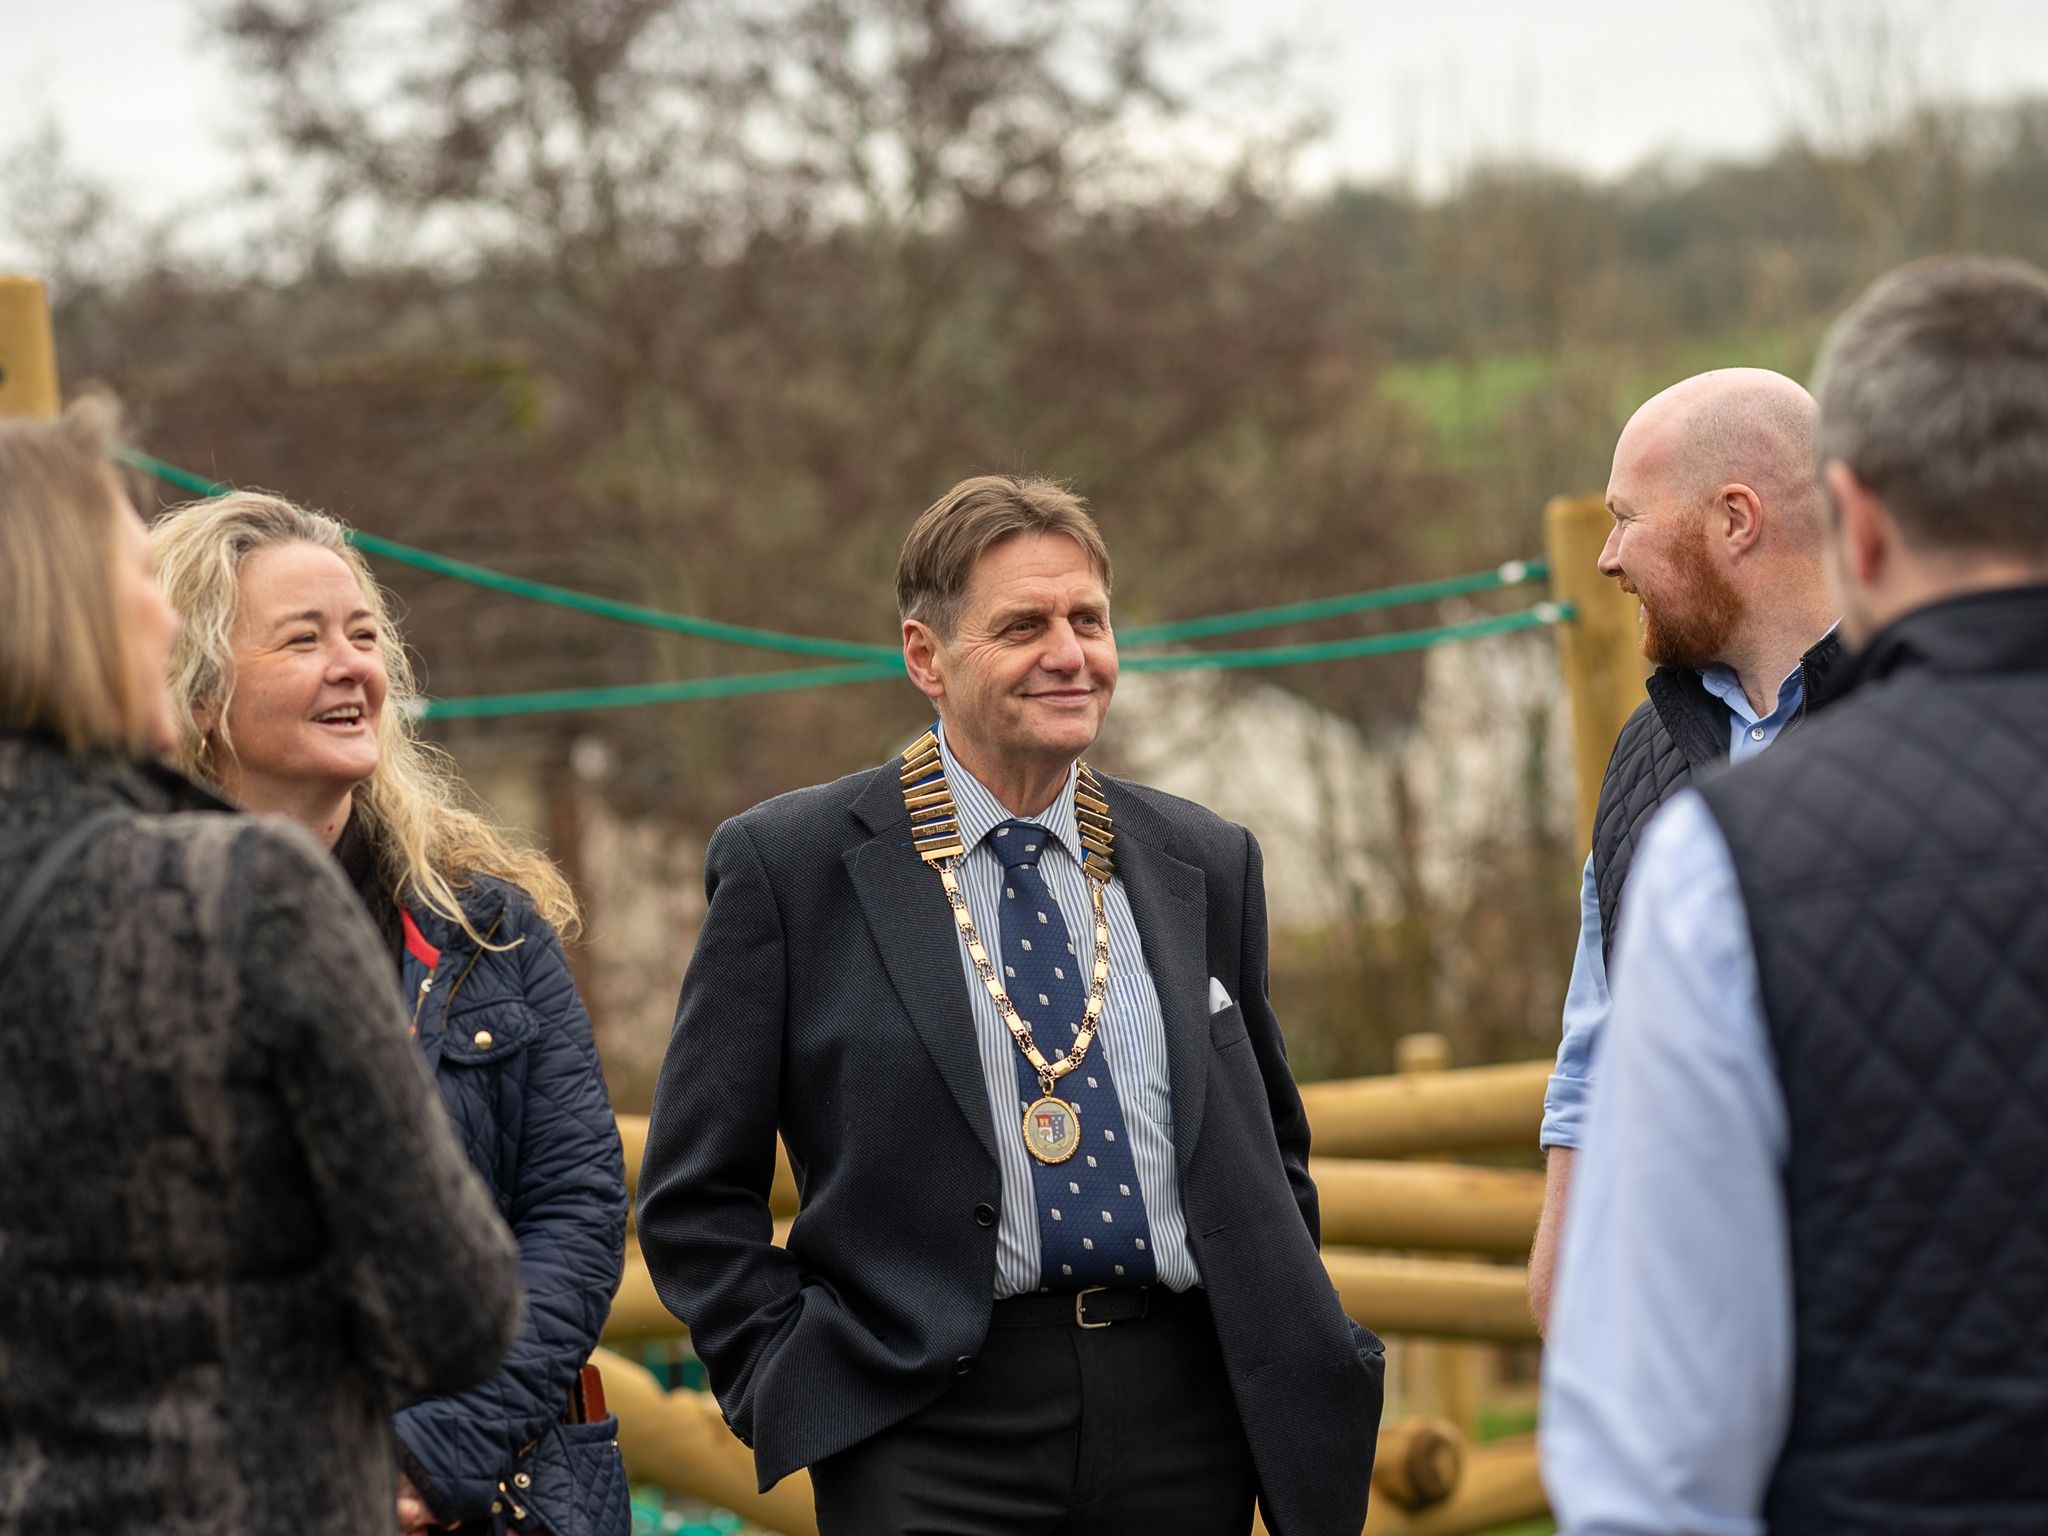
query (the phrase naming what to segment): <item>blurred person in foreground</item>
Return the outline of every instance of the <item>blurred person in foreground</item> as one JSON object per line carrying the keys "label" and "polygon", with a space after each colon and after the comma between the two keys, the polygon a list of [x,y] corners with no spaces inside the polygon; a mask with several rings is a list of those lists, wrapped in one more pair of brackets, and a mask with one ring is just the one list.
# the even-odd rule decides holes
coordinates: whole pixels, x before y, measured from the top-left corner
{"label": "blurred person in foreground", "polygon": [[[514,1231],[528,1304],[527,1323],[501,1372],[466,1391],[414,1401],[396,1415],[400,1528],[567,1533],[624,1536],[631,1519],[614,1418],[601,1412],[583,1374],[621,1275],[627,1205],[621,1147],[586,1014],[556,933],[577,923],[575,900],[559,871],[541,855],[516,847],[466,803],[450,762],[411,734],[411,669],[380,590],[338,521],[269,495],[237,493],[167,512],[152,532],[163,584],[185,623],[171,664],[182,764],[240,805],[293,818],[334,858],[380,930],[382,982],[399,977],[413,1035],[470,1158]],[[431,1244],[410,1257],[421,1266],[438,1262]]]}
{"label": "blurred person in foreground", "polygon": [[25,1536],[314,1531],[353,1536],[391,1526],[388,1406],[395,1397],[465,1389],[497,1369],[518,1324],[519,1298],[512,1242],[455,1142],[409,1045],[371,927],[332,862],[295,825],[239,815],[152,761],[175,744],[175,710],[164,680],[178,621],[152,574],[146,535],[107,458],[112,412],[90,401],[54,423],[0,423],[0,1115],[0,1529]]}
{"label": "blurred person in foreground", "polygon": [[[763,1488],[808,1464],[824,1536],[898,1532],[1244,1535],[1257,1497],[1274,1536],[1357,1536],[1366,1508],[1385,1362],[1377,1338],[1347,1320],[1320,1260],[1307,1124],[1268,1000],[1262,856],[1249,833],[1184,800],[1095,774],[1085,763],[1118,679],[1107,548],[1084,504],[1055,482],[990,475],[959,483],[914,523],[896,577],[906,669],[940,720],[899,759],[764,803],[718,829],[707,852],[709,903],[657,1089],[641,1183],[640,1240],[662,1300],[690,1326],[728,1421],[754,1451]],[[769,1194],[779,1130],[803,1199],[785,1248],[773,1244]]]}
{"label": "blurred person in foreground", "polygon": [[1542,1404],[1544,1476],[1568,1532],[2029,1532],[2048,1530],[2048,1263],[2048,1216],[2039,1173],[2048,1163],[2048,275],[2016,262],[1952,258],[1908,266],[1881,280],[1836,323],[1821,352],[1820,454],[1851,663],[1844,695],[1794,739],[1673,801],[1641,850],[1617,953],[1614,1019],[1568,1224]]}
{"label": "blurred person in foreground", "polygon": [[1539,1135],[1546,1152],[1545,1200],[1528,1268],[1531,1305],[1540,1328],[1547,1322],[1563,1218],[1610,1005],[1607,969],[1634,852],[1652,815],[1703,773],[1761,752],[1831,698],[1842,667],[1836,605],[1824,562],[1825,498],[1815,474],[1816,403],[1802,385],[1770,370],[1735,368],[1701,374],[1668,387],[1636,410],[1617,441],[1606,500],[1615,525],[1599,558],[1600,571],[1639,598],[1643,650],[1654,666],[1647,694],[1617,738],[1598,799],[1590,854],[1582,876],[1580,933],[1563,1012],[1563,1032]]}

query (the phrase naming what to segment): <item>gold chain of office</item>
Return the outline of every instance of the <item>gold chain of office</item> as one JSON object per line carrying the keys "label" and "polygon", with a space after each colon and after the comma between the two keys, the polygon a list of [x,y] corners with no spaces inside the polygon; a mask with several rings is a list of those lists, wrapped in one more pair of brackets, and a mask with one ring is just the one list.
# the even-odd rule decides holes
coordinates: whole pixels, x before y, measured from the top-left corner
{"label": "gold chain of office", "polygon": [[1027,1149],[1043,1163],[1065,1162],[1080,1145],[1079,1108],[1054,1094],[1056,1082],[1082,1064],[1098,1031],[1107,993],[1110,964],[1110,936],[1103,893],[1113,874],[1113,824],[1098,780],[1085,763],[1077,765],[1074,800],[1094,921],[1094,951],[1088,995],[1073,1044],[1061,1058],[1047,1059],[1006,991],[994,961],[976,929],[957,875],[957,862],[965,853],[936,735],[928,730],[903,753],[900,779],[918,856],[937,871],[970,959],[1012,1037],[1039,1079],[1043,1097],[1025,1108],[1020,1128]]}

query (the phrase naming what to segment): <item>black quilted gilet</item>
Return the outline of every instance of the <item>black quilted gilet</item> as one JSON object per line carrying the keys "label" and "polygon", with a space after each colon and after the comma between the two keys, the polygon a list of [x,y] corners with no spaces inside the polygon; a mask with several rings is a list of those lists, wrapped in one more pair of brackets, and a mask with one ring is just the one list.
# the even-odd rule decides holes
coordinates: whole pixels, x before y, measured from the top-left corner
{"label": "black quilted gilet", "polygon": [[[1658,668],[1647,682],[1648,699],[1629,717],[1617,739],[1597,802],[1591,849],[1605,957],[1611,960],[1621,896],[1638,840],[1651,814],[1667,800],[1691,784],[1696,774],[1728,762],[1730,712],[1691,669]],[[1832,630],[1802,656],[1803,698],[1789,729],[1833,697],[1841,670],[1842,645]]]}
{"label": "black quilted gilet", "polygon": [[1854,693],[1788,743],[1700,787],[1727,838],[1753,932],[1766,1016],[1788,1112],[1787,1194],[1796,1327],[1794,1411],[1764,1509],[1772,1532],[2048,1532],[2048,1042],[2048,587],[1940,603],[1897,623],[1854,665]]}

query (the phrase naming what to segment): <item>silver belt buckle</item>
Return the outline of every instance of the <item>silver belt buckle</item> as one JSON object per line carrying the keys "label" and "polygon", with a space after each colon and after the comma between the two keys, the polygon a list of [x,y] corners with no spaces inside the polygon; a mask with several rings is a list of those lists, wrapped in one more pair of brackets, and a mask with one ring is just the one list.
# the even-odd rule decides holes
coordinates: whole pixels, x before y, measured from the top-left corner
{"label": "silver belt buckle", "polygon": [[1083,1329],[1103,1329],[1112,1326],[1113,1320],[1106,1320],[1099,1322],[1088,1322],[1085,1316],[1085,1298],[1090,1294],[1106,1290],[1105,1286],[1093,1286],[1082,1289],[1075,1294],[1075,1321],[1077,1326]]}

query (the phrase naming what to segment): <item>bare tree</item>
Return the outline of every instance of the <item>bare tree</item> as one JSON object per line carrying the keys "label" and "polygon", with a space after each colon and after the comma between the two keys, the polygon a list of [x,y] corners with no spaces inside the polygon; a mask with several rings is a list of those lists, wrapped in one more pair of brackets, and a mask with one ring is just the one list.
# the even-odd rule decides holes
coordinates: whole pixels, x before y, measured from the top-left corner
{"label": "bare tree", "polygon": [[1955,68],[1957,35],[1969,26],[1968,7],[1910,8],[1896,0],[1861,0],[1852,6],[1824,0],[1767,0],[1784,83],[1784,118],[1794,141],[1822,171],[1858,250],[1857,281],[1867,280],[1931,236],[1936,245],[1967,246],[1973,234],[1972,157],[1967,151],[1970,115],[1961,99]]}

